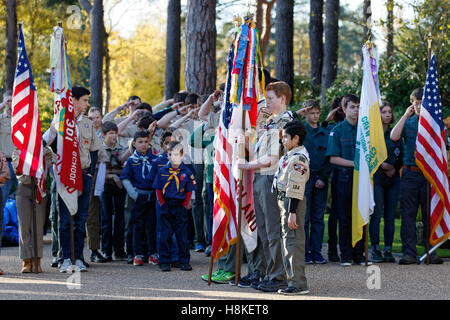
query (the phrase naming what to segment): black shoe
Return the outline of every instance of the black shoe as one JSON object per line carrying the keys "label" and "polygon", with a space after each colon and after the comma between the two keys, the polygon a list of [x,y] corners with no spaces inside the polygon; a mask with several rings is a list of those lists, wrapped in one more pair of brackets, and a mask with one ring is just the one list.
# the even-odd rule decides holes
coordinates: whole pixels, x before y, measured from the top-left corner
{"label": "black shoe", "polygon": [[250,274],[241,278],[238,283],[238,287],[244,288],[248,288],[251,287],[252,283],[256,282],[257,280],[259,283],[260,279],[260,275],[259,272],[257,272],[253,274]]}
{"label": "black shoe", "polygon": [[398,264],[400,265],[404,265],[415,264],[417,263],[417,259],[414,257],[407,255],[403,255],[403,257],[399,260]]}
{"label": "black shoe", "polygon": [[84,259],[83,257],[80,259],[85,266],[87,268],[91,267],[90,266]]}
{"label": "black shoe", "polygon": [[337,253],[328,253],[328,260],[331,262],[340,262],[340,259]]}
{"label": "black shoe", "polygon": [[104,258],[105,258],[105,262],[112,262],[113,260],[112,256],[110,255],[105,255]]}
{"label": "black shoe", "polygon": [[184,264],[183,266],[182,264],[181,270],[184,271],[191,271],[192,269],[191,265],[189,264]]}
{"label": "black shoe", "polygon": [[269,280],[268,282],[260,284],[258,287],[259,290],[266,292],[278,292],[278,290],[283,289],[285,289],[287,286],[286,282],[284,281],[273,279],[274,280]]}
{"label": "black shoe", "polygon": [[133,264],[134,260],[134,256],[132,255],[127,255],[127,264]]}
{"label": "black shoe", "polygon": [[169,265],[173,268],[176,268],[181,269],[182,267],[181,263],[177,261],[178,262],[173,262]]}
{"label": "black shoe", "polygon": [[395,258],[393,256],[391,251],[389,250],[388,250],[384,252],[383,261],[383,262],[394,263],[395,263]]}
{"label": "black shoe", "polygon": [[288,288],[278,290],[278,293],[285,295],[304,295],[309,293],[309,292],[308,288],[303,288],[301,289],[293,287],[286,287]]}
{"label": "black shoe", "polygon": [[171,271],[171,269],[169,264],[160,264],[160,267],[161,271],[166,272]]}
{"label": "black shoe", "polygon": [[[441,258],[436,254],[434,253],[430,255],[430,264],[442,264],[444,262],[442,258]],[[426,261],[425,259],[424,261]]]}
{"label": "black shoe", "polygon": [[103,255],[96,250],[91,252],[90,261],[92,262],[99,263],[103,263],[107,262]]}
{"label": "black shoe", "polygon": [[53,257],[51,265],[51,267],[56,268],[58,267],[58,258],[54,257]]}

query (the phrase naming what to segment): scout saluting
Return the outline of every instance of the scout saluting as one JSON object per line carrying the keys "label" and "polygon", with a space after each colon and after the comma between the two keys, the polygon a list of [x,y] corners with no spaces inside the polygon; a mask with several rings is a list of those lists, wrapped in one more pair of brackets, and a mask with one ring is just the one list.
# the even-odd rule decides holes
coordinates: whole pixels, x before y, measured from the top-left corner
{"label": "scout saluting", "polygon": [[278,204],[281,214],[282,256],[288,284],[287,288],[278,289],[278,293],[289,295],[309,294],[305,273],[305,232],[304,225],[306,210],[306,199],[304,199],[305,187],[310,175],[309,170],[309,155],[303,144],[306,134],[306,128],[300,121],[291,121],[284,126],[282,143],[288,152],[280,159],[277,171],[275,175],[272,187],[272,192],[277,194],[278,200]]}

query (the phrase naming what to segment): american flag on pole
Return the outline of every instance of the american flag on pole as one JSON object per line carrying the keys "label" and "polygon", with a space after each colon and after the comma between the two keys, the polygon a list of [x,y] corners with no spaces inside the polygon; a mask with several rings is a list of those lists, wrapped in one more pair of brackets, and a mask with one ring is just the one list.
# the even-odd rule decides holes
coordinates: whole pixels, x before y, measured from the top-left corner
{"label": "american flag on pole", "polygon": [[231,73],[233,65],[234,51],[234,43],[230,48],[228,59],[228,69],[225,93],[224,106],[221,112],[218,129],[214,143],[215,150],[214,173],[214,198],[213,221],[212,256],[215,262],[221,256],[225,255],[228,251],[230,246],[237,241],[237,223],[235,199],[237,198],[235,181],[232,171],[232,146],[228,138],[229,127],[233,110],[233,107],[230,101],[231,77]]}
{"label": "american flag on pole", "polygon": [[446,137],[439,86],[438,77],[436,67],[436,59],[434,53],[432,54],[428,70],[420,114],[417,139],[415,152],[416,162],[426,178],[431,183],[430,204],[430,244],[435,245],[450,236],[450,201],[446,146]]}
{"label": "american flag on pole", "polygon": [[21,151],[16,173],[26,175],[37,178],[38,184],[37,201],[40,203],[45,194],[45,178],[44,169],[45,167],[43,154],[42,135],[40,122],[36,89],[29,60],[28,59],[26,50],[22,24],[19,25],[18,48],[18,58],[15,75],[12,104],[12,119],[11,123],[12,131],[12,138],[14,145]]}

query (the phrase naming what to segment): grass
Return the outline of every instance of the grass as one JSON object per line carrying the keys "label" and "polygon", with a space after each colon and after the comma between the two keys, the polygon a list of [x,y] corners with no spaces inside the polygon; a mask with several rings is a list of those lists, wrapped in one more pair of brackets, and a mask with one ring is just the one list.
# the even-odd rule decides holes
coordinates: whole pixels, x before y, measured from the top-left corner
{"label": "grass", "polygon": [[[395,226],[394,241],[392,247],[393,253],[401,253],[402,243],[401,245],[400,233],[401,219],[395,219]],[[384,220],[382,217],[380,224],[380,247],[384,249],[384,236],[383,232],[384,226]],[[439,248],[436,252],[440,257],[444,258],[450,258],[450,249],[443,249]],[[329,215],[326,213],[324,217],[325,223],[324,239],[323,242],[328,242],[328,219]],[[417,244],[417,251],[419,256],[425,255],[425,247]],[[369,240],[369,253],[371,249],[370,237]]]}

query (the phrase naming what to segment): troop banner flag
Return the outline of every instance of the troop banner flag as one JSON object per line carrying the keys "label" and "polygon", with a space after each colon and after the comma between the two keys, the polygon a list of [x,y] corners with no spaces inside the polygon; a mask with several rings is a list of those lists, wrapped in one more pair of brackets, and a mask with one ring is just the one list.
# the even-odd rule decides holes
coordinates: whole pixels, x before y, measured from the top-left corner
{"label": "troop banner flag", "polygon": [[54,94],[54,119],[52,124],[57,132],[57,161],[55,173],[57,186],[57,190],[67,207],[71,215],[77,214],[78,208],[78,196],[83,190],[81,164],[78,143],[79,145],[78,131],[74,114],[72,93],[67,55],[66,41],[61,27],[55,27],[51,40],[50,60],[51,76],[51,89]]}
{"label": "troop banner flag", "polygon": [[363,231],[363,226],[367,224],[375,206],[374,198],[372,177],[379,167],[387,157],[387,152],[381,118],[377,85],[377,62],[374,54],[373,47],[363,46],[363,77],[358,121],[353,180],[352,217],[352,245],[355,246],[358,241],[362,239]]}
{"label": "troop banner flag", "polygon": [[446,134],[443,119],[443,108],[441,100],[437,70],[436,56],[432,53],[428,70],[420,114],[417,139],[415,151],[416,163],[421,170],[426,178],[431,183],[430,198],[430,242],[433,246],[437,244],[450,236],[450,199],[446,144]]}

